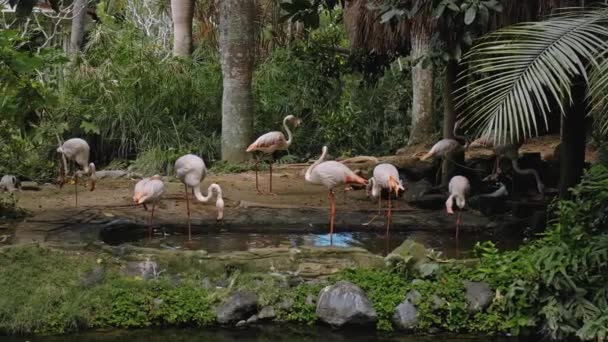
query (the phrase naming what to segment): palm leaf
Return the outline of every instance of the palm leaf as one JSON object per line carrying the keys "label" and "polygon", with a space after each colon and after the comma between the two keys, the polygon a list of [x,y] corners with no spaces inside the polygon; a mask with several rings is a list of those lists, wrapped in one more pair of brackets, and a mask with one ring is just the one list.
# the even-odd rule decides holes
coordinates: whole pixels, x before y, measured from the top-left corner
{"label": "palm leaf", "polygon": [[589,86],[589,95],[591,106],[591,112],[594,116],[600,130],[604,134],[608,134],[608,99],[606,98],[608,94],[608,56],[604,56],[599,62],[597,66],[592,69],[590,73]]}
{"label": "palm leaf", "polygon": [[503,142],[508,139],[517,140],[538,134],[541,123],[548,130],[548,116],[555,103],[563,115],[567,105],[571,100],[571,88],[573,76],[588,78],[586,70],[587,64],[596,65],[595,58],[606,48],[608,8],[604,7],[590,11],[570,12],[544,21],[519,24],[496,31],[488,35],[463,58],[469,69],[462,77],[475,80],[457,91],[457,106],[461,112],[465,112],[462,124],[475,130],[476,135],[493,134],[495,140]]}

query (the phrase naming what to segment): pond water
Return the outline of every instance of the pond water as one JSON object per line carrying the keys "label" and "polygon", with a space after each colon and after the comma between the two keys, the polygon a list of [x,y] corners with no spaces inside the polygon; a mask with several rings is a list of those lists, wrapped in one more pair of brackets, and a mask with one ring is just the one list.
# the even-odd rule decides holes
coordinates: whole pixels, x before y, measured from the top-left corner
{"label": "pond water", "polygon": [[489,341],[512,342],[530,342],[539,340],[535,338],[517,338],[442,334],[438,335],[420,335],[388,334],[376,333],[371,330],[360,330],[344,329],[336,331],[326,327],[316,326],[273,325],[241,330],[215,329],[154,329],[94,331],[62,336],[40,337],[0,337],[0,341],[13,342],[75,342],[79,341],[96,342],[162,342],[188,342],[203,341],[216,342],[249,341],[263,342],[280,341],[300,342],[315,341],[335,341],[362,342],[372,341],[395,342],[433,342],[439,340],[443,342],[485,342]]}
{"label": "pond water", "polygon": [[[252,248],[285,247],[318,247],[330,245],[330,236],[326,233],[317,233],[274,230],[262,233],[247,231],[215,231],[193,234],[191,242],[187,241],[187,228],[177,228],[163,227],[155,228],[155,233],[149,241],[146,231],[135,227],[123,227],[102,233],[104,243],[115,246],[126,243],[137,246],[170,249],[201,249],[210,253],[240,251],[245,251]],[[361,247],[375,254],[384,255],[396,248],[405,240],[409,238],[441,252],[443,257],[452,258],[467,258],[473,256],[473,249],[477,241],[492,241],[502,250],[514,249],[522,243],[523,237],[519,234],[500,234],[494,235],[477,233],[463,234],[456,240],[452,234],[426,231],[403,231],[391,232],[388,236],[382,231],[376,230],[362,231],[338,232],[333,234],[333,246],[340,247]]]}

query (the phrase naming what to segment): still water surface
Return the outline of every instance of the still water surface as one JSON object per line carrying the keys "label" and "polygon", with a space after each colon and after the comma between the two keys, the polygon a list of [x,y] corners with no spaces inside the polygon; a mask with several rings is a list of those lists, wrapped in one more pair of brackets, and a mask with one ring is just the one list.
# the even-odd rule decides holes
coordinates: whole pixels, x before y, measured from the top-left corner
{"label": "still water surface", "polygon": [[531,338],[516,338],[444,334],[436,335],[377,334],[372,329],[364,330],[343,329],[338,331],[322,326],[307,326],[274,325],[240,330],[216,329],[155,329],[94,331],[63,336],[41,337],[0,337],[1,342],[75,342],[79,341],[96,342],[170,342],[235,342],[239,341],[264,342],[280,341],[299,342],[320,341],[355,342],[377,341],[388,342],[482,342],[490,341],[503,342],[530,342],[538,340]]}

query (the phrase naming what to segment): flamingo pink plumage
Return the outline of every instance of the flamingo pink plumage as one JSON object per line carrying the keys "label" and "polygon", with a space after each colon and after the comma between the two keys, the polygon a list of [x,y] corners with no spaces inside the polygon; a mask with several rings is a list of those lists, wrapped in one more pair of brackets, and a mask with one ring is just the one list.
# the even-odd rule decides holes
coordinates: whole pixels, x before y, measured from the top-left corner
{"label": "flamingo pink plumage", "polygon": [[153,175],[155,176],[145,178],[136,183],[134,191],[133,202],[137,204],[142,204],[147,211],[147,204],[152,204],[152,208],[148,228],[148,235],[150,240],[152,236],[152,223],[155,207],[160,200],[164,191],[164,183],[159,175]]}
{"label": "flamingo pink plumage", "polygon": [[[301,121],[293,115],[287,115],[283,120],[283,126],[288,136],[287,140],[281,131],[273,131],[262,135],[247,148],[246,152],[250,152],[259,151],[265,154],[271,155],[270,166],[270,193],[272,193],[272,155],[275,151],[282,150],[287,150],[293,141],[292,133],[286,123],[292,123],[295,127],[299,127]],[[259,159],[256,158],[256,164],[255,168],[256,176],[256,190],[260,193],[258,182],[258,165]]]}
{"label": "flamingo pink plumage", "polygon": [[333,190],[336,186],[347,184],[358,184],[367,185],[367,180],[357,175],[345,165],[336,161],[324,161],[327,154],[327,147],[323,145],[322,154],[319,159],[312,164],[307,170],[305,174],[305,180],[310,183],[325,186],[328,190],[328,195],[330,203],[330,244],[333,244],[333,233],[336,208],[335,197]]}
{"label": "flamingo pink plumage", "polygon": [[394,191],[396,197],[398,194],[399,190],[404,190],[403,184],[399,178],[399,174],[397,169],[393,164],[383,163],[376,166],[373,171],[373,176],[368,181],[368,187],[367,185],[368,193],[374,198],[378,197],[379,205],[379,212],[381,209],[381,193],[382,189],[388,189],[388,206],[386,223],[387,235],[390,226],[392,205],[391,202],[392,192]]}
{"label": "flamingo pink plumage", "polygon": [[461,222],[461,210],[465,207],[466,203],[466,196],[470,190],[470,185],[469,181],[466,177],[460,176],[455,176],[450,180],[448,188],[450,195],[445,203],[446,207],[446,211],[448,215],[454,214],[453,207],[453,203],[455,199],[456,206],[460,209],[458,213],[456,224],[456,238],[458,238],[459,232],[459,226]]}
{"label": "flamingo pink plumage", "polygon": [[206,203],[210,200],[214,191],[216,194],[216,207],[218,212],[217,219],[219,221],[223,219],[224,211],[224,201],[222,195],[222,188],[217,184],[213,183],[208,188],[208,192],[206,196],[201,193],[200,185],[206,176],[207,171],[206,166],[202,158],[192,154],[187,154],[177,159],[174,167],[177,177],[185,186],[185,194],[187,206],[188,224],[188,236],[191,241],[191,214],[189,205],[188,188],[192,189],[194,196],[198,201]]}
{"label": "flamingo pink plumage", "polygon": [[91,183],[90,191],[94,191],[97,178],[95,164],[89,162],[90,148],[88,144],[85,140],[78,138],[73,138],[64,142],[61,146],[57,148],[57,152],[61,155],[61,165],[62,165],[59,183],[61,189],[66,182],[66,177],[69,172],[66,158],[74,161],[83,169],[82,172],[75,169],[73,178],[75,183],[75,204],[77,205],[78,196],[77,185],[78,177],[83,173],[89,175],[89,179]]}

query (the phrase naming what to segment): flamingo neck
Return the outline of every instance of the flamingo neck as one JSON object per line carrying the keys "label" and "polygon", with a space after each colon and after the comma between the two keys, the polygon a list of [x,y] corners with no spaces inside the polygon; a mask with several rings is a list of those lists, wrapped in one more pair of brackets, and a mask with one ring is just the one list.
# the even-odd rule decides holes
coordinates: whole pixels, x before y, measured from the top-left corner
{"label": "flamingo neck", "polygon": [[218,185],[214,183],[209,186],[207,191],[208,191],[206,196],[201,193],[200,184],[196,186],[193,188],[195,197],[199,202],[203,202],[205,203],[209,201],[212,197],[213,193],[213,190],[215,190],[217,194],[218,199],[222,197],[222,193],[221,189]]}
{"label": "flamingo neck", "polygon": [[459,123],[457,120],[454,125],[452,133],[455,140],[456,140],[460,143],[461,140],[463,144],[465,149],[467,149],[469,145],[469,143],[467,137],[463,135],[459,135],[457,132],[459,127]]}
{"label": "flamingo neck", "polygon": [[283,121],[283,126],[287,134],[288,138],[286,142],[287,146],[290,146],[293,140],[292,133],[289,128],[287,124],[287,121],[288,117],[286,116]]}
{"label": "flamingo neck", "polygon": [[512,163],[512,166],[515,172],[519,174],[526,175],[533,175],[535,178],[537,184],[537,188],[539,192],[539,193],[543,193],[544,185],[544,183],[542,182],[538,173],[535,169],[520,169],[518,164],[518,160],[514,158],[511,159]]}
{"label": "flamingo neck", "polygon": [[305,180],[310,181],[311,181],[311,177],[313,169],[319,164],[324,161],[325,158],[327,154],[327,148],[325,145],[322,150],[322,153],[318,160],[313,163],[307,170],[305,174]]}
{"label": "flamingo neck", "polygon": [[95,180],[97,179],[96,172],[96,167],[94,163],[90,163],[88,166],[88,170],[85,170],[86,173],[88,173],[91,180]]}

